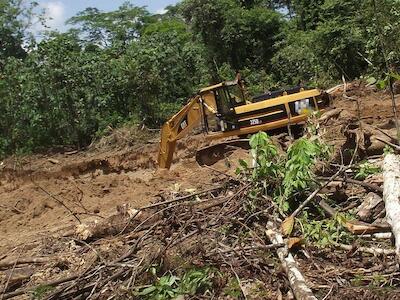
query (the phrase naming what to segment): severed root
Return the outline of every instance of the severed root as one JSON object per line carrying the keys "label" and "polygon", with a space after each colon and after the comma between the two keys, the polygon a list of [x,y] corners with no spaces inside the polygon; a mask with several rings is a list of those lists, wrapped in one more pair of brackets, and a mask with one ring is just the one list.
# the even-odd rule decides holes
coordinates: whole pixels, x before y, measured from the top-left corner
{"label": "severed root", "polygon": [[326,112],[320,117],[318,121],[321,123],[325,122],[331,119],[331,118],[335,118],[340,115],[340,113],[344,110],[342,109],[333,109]]}
{"label": "severed root", "polygon": [[[287,274],[291,288],[296,299],[303,300],[318,300],[313,294],[311,290],[307,285],[303,276],[298,268],[293,256],[288,252],[287,248],[281,248],[277,250],[278,257],[280,258],[282,265],[284,269]],[[284,242],[282,236],[273,224],[272,222],[267,222],[267,229],[266,233],[269,238],[273,244],[281,244]]]}

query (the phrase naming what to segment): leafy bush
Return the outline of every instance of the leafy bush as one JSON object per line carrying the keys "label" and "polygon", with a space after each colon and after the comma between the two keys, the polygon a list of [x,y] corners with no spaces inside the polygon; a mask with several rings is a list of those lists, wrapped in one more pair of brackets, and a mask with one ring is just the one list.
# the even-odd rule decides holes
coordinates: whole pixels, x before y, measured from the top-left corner
{"label": "leafy bush", "polygon": [[289,148],[286,154],[279,154],[278,150],[267,133],[262,132],[252,135],[250,140],[251,152],[251,156],[254,161],[254,167],[250,168],[244,160],[239,160],[241,167],[237,173],[245,175],[251,173],[251,179],[259,189],[254,192],[259,192],[260,187],[266,193],[273,196],[283,211],[289,211],[289,200],[293,198],[296,193],[303,193],[309,189],[313,184],[314,170],[315,165],[319,159],[325,159],[329,156],[330,150],[325,143],[321,142],[317,136],[305,137],[296,140]]}

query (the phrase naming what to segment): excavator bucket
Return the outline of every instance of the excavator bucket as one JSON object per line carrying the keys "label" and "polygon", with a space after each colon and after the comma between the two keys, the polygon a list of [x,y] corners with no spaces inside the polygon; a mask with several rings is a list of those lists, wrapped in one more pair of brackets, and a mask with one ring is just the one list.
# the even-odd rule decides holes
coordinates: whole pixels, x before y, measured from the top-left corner
{"label": "excavator bucket", "polygon": [[201,166],[208,165],[206,166],[211,166],[221,160],[228,157],[236,150],[241,148],[246,150],[250,149],[249,140],[247,139],[240,139],[236,140],[233,140],[220,143],[202,148],[197,151],[196,155],[196,159],[197,163]]}

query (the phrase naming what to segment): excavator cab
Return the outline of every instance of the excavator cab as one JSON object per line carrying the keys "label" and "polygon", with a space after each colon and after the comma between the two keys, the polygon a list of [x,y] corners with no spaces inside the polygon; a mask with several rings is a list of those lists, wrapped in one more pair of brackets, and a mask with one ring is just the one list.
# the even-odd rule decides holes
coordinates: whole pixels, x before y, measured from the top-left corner
{"label": "excavator cab", "polygon": [[212,92],[215,102],[217,110],[215,117],[216,117],[218,126],[217,131],[221,131],[224,132],[234,130],[239,128],[238,119],[235,111],[235,107],[246,105],[246,101],[244,95],[244,93],[240,85],[236,82],[225,82],[219,87],[215,88]]}

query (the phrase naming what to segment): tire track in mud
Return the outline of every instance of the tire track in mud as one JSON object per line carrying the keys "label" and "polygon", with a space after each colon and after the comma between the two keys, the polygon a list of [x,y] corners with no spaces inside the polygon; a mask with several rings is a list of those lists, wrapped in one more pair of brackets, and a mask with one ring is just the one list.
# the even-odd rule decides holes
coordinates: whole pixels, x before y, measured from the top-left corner
{"label": "tire track in mud", "polygon": [[[59,156],[60,164],[55,165],[50,163],[33,166],[28,163],[19,168],[3,167],[0,171],[0,184],[15,181],[21,184],[27,183],[33,181],[44,181],[54,179],[66,180],[72,177],[76,179],[82,176],[100,171],[104,174],[117,174],[140,171],[138,170],[153,170],[157,169],[158,144],[151,144],[128,150],[113,152],[106,154],[95,154],[90,157],[86,156]],[[210,142],[205,142],[202,136],[190,136],[177,143],[176,152],[172,163],[175,164],[182,160],[193,158],[196,154],[196,150],[202,145],[208,145]]]}
{"label": "tire track in mud", "polygon": [[17,181],[22,184],[33,181],[44,181],[52,179],[56,179],[65,180],[72,177],[75,179],[88,174],[94,173],[99,170],[106,175],[114,173],[118,174],[137,171],[141,169],[155,169],[157,164],[155,151],[142,151],[126,152],[100,158],[86,159],[88,158],[78,158],[76,162],[70,161],[69,157],[67,161],[64,165],[57,166],[50,168],[29,168],[24,167],[20,169],[15,169],[7,167],[0,171],[0,181],[7,182]]}

